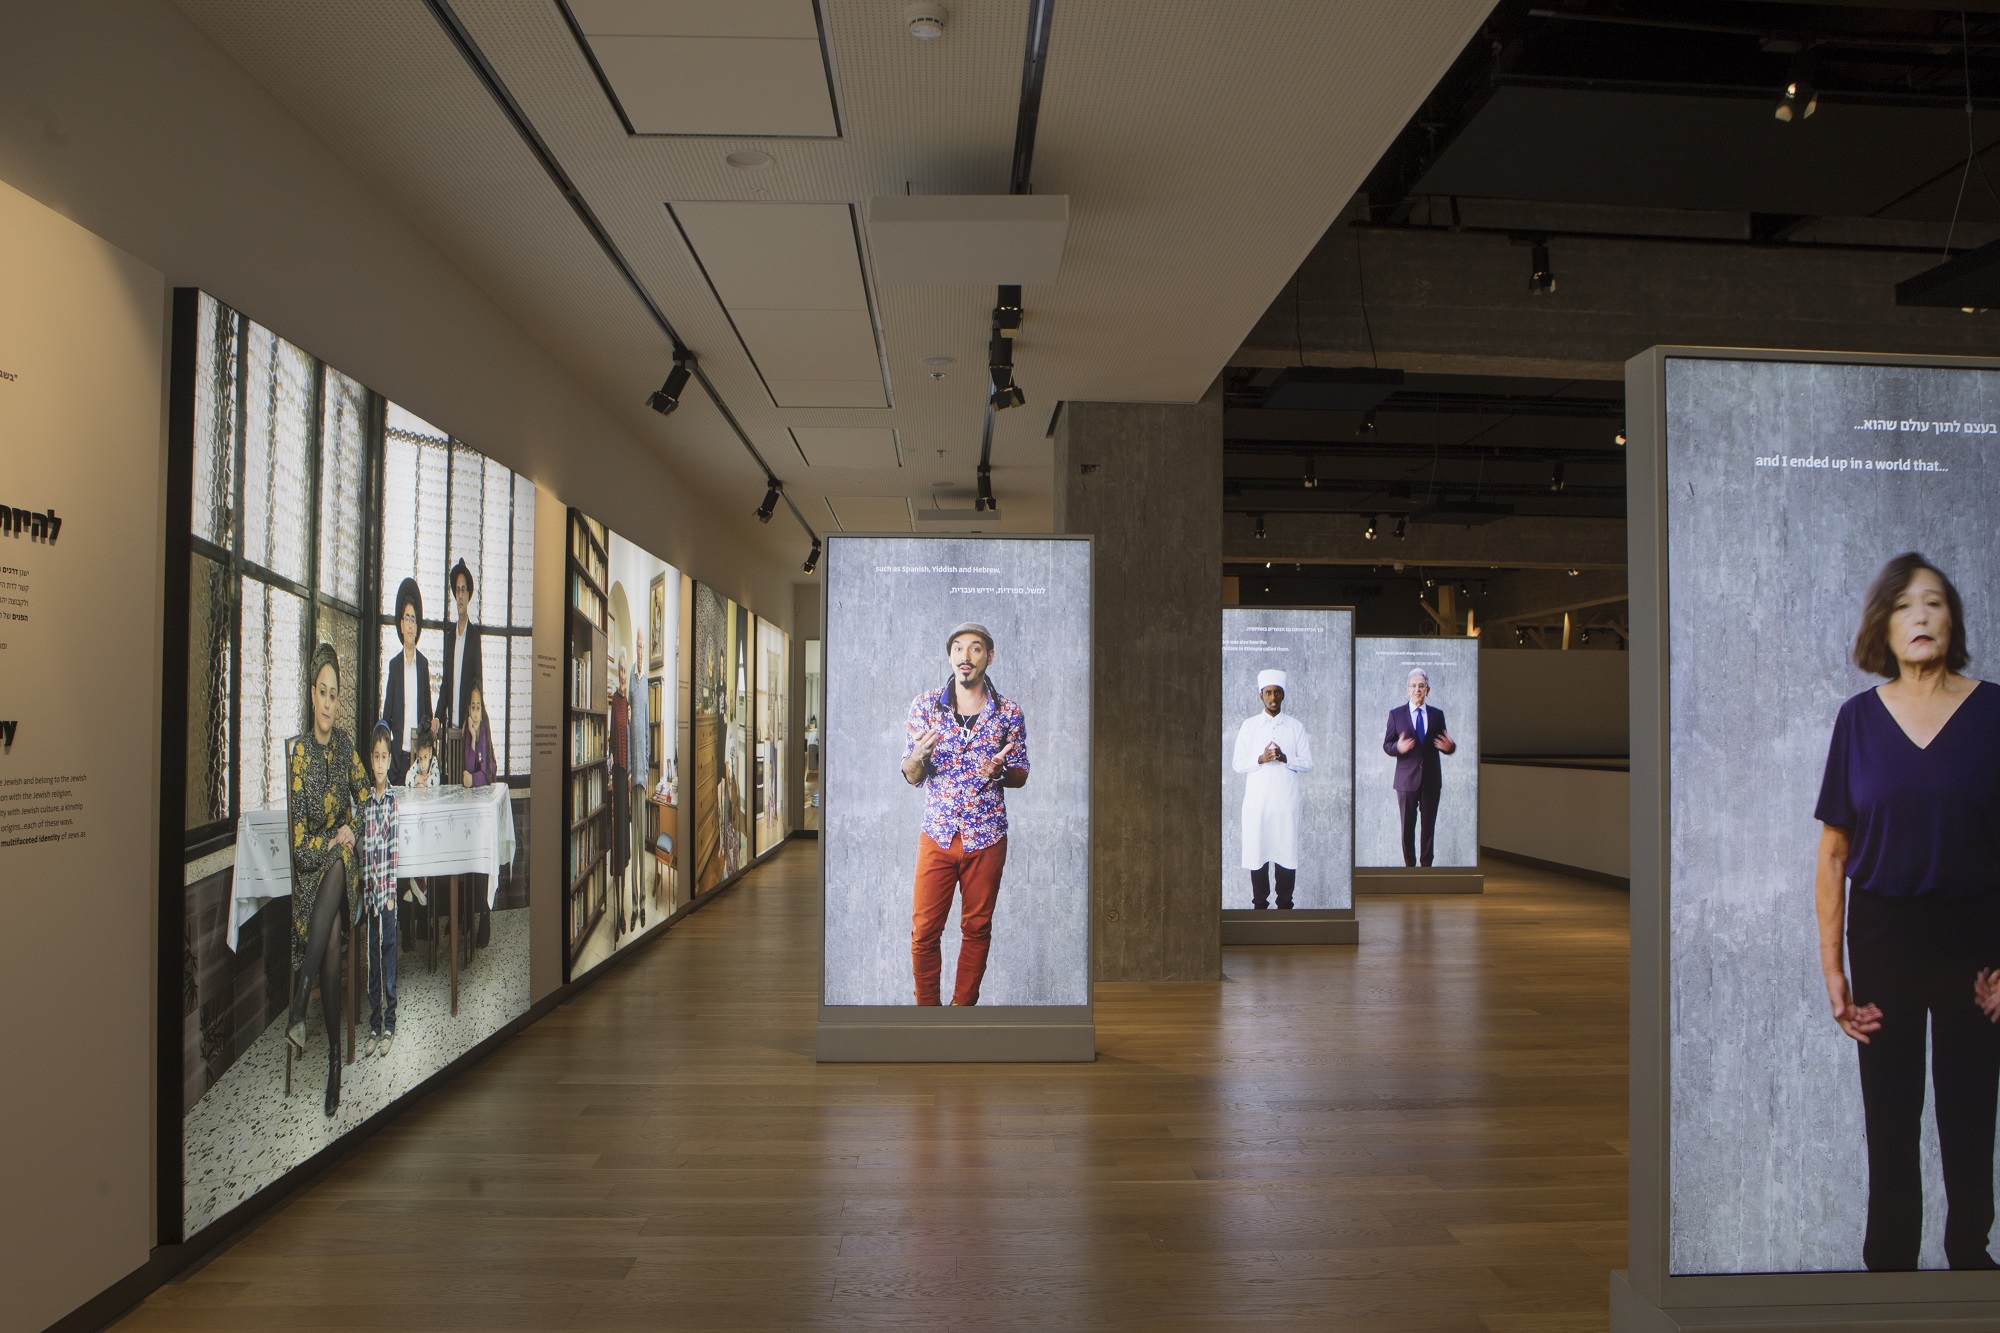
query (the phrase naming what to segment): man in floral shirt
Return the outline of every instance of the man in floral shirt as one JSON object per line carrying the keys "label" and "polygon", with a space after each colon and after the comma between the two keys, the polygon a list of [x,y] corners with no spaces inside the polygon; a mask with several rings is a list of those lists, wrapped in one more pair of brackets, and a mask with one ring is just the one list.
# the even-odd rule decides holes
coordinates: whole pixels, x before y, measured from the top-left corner
{"label": "man in floral shirt", "polygon": [[982,625],[967,623],[954,628],[946,641],[952,676],[941,686],[918,695],[910,707],[901,770],[906,782],[925,791],[925,808],[914,880],[912,960],[917,1005],[940,1005],[941,936],[957,889],[961,897],[961,938],[953,1005],[976,1005],[991,943],[991,925],[1006,855],[1008,828],[1003,789],[1024,786],[1030,767],[1025,719],[1019,706],[999,693],[986,673],[995,655],[992,637]]}

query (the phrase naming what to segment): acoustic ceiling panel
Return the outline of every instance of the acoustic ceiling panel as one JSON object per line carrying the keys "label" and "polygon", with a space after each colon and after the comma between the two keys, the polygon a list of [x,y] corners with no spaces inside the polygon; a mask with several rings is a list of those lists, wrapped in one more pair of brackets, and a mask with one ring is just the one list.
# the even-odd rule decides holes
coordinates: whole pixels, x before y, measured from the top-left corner
{"label": "acoustic ceiling panel", "polygon": [[795,427],[790,430],[801,457],[810,468],[891,469],[901,466],[895,430],[890,427]]}
{"label": "acoustic ceiling panel", "polygon": [[837,524],[843,531],[862,532],[903,532],[913,530],[909,499],[901,497],[828,497],[827,504]]}
{"label": "acoustic ceiling panel", "polygon": [[730,202],[670,202],[669,208],[779,407],[888,407],[888,395],[850,206],[845,204]]}
{"label": "acoustic ceiling panel", "polygon": [[737,135],[835,137],[840,133],[817,10],[811,0],[729,0],[729,4],[693,0],[572,0],[569,12],[630,132],[642,135]]}

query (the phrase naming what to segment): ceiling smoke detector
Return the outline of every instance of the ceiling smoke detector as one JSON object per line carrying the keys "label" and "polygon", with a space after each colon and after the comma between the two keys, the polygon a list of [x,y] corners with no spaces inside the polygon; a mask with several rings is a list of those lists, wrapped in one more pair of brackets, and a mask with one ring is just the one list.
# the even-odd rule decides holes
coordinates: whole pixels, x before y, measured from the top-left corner
{"label": "ceiling smoke detector", "polygon": [[922,358],[922,364],[933,381],[941,381],[945,378],[948,368],[955,363],[954,358],[947,356],[934,356]]}
{"label": "ceiling smoke detector", "polygon": [[905,7],[904,16],[910,36],[918,41],[928,41],[940,38],[944,35],[947,12],[941,4],[929,3],[916,3]]}

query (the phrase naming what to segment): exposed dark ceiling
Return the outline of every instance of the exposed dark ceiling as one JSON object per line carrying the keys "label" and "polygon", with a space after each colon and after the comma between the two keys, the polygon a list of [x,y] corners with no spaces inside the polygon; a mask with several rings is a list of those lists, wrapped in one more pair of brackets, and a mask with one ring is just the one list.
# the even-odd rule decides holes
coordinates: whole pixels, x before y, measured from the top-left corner
{"label": "exposed dark ceiling", "polygon": [[[1355,211],[1335,228],[1505,231],[1521,243],[1573,233],[1669,242],[1938,253],[1949,232],[1961,248],[2000,236],[2000,17],[1992,0],[1969,10],[1720,0],[1504,0],[1373,170]],[[1621,517],[1625,510],[1622,383],[1414,374],[1375,411],[1372,434],[1358,412],[1261,410],[1261,389],[1277,371],[1233,367],[1226,379],[1226,509],[1242,514],[1329,513],[1382,523],[1441,521],[1468,507],[1528,517]],[[1773,114],[1789,82],[1818,94],[1814,114],[1781,121]]]}

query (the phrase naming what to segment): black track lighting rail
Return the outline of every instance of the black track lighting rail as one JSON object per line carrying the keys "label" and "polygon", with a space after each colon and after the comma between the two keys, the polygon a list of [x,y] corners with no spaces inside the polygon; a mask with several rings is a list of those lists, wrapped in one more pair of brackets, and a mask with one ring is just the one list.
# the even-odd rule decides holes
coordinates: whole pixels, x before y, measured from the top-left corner
{"label": "black track lighting rail", "polygon": [[[1013,338],[1022,325],[1021,292],[1019,285],[1001,285],[997,290],[989,346],[989,389],[983,419],[981,448],[977,470],[977,510],[986,511],[998,509],[991,485],[991,456],[994,421],[997,410],[1025,404],[1025,396],[1012,379]],[[1009,195],[1031,194],[1033,159],[1047,57],[1054,0],[1031,0],[1025,42],[1021,91],[1017,112],[1017,132],[1010,163]]]}
{"label": "black track lighting rail", "polygon": [[427,8],[623,280],[671,343],[675,364],[686,365],[734,434],[762,471],[768,487],[776,487],[785,504],[818,551],[820,536],[784,490],[780,481],[657,302],[651,296],[588,203],[448,0],[423,0]]}

